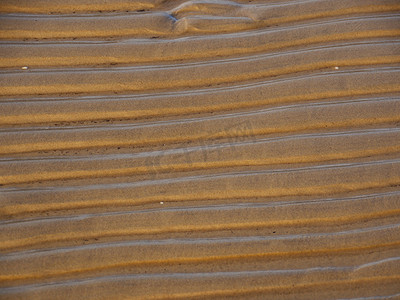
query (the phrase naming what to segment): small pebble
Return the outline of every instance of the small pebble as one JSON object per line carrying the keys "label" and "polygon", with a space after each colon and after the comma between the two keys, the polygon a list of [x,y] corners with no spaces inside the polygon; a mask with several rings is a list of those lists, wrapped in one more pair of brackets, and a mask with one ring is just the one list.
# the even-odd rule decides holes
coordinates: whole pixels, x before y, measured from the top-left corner
{"label": "small pebble", "polygon": [[340,68],[336,66],[334,69],[337,70]]}
{"label": "small pebble", "polygon": [[27,70],[28,68],[29,67],[25,66],[20,69],[24,70]]}
{"label": "small pebble", "polygon": [[165,204],[163,203],[165,202],[160,202],[161,205]]}

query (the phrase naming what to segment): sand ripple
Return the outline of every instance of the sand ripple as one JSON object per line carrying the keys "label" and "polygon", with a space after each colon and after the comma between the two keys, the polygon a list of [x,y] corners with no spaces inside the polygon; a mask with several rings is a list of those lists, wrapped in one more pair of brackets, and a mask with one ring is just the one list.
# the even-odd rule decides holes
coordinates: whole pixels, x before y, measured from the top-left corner
{"label": "sand ripple", "polygon": [[0,13],[0,299],[222,299],[335,299],[344,298],[397,299],[400,295],[400,127],[400,55],[399,2],[395,0],[307,0],[303,1],[153,0],[67,0],[1,0]]}

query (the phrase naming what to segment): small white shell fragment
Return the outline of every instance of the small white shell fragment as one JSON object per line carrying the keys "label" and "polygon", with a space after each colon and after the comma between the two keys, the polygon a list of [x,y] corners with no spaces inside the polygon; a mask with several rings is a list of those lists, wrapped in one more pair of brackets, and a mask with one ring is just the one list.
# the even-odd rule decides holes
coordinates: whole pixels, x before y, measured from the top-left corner
{"label": "small white shell fragment", "polygon": [[20,69],[25,70],[29,69],[28,68],[27,66],[24,66]]}
{"label": "small white shell fragment", "polygon": [[165,203],[161,201],[160,204],[163,205]]}
{"label": "small white shell fragment", "polygon": [[333,68],[336,70],[338,70],[340,68],[337,66]]}

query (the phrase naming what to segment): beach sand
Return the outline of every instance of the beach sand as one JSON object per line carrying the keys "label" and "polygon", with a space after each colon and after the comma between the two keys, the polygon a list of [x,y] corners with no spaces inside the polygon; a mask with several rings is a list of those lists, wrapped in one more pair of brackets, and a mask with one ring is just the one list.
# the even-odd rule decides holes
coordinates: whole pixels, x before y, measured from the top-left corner
{"label": "beach sand", "polygon": [[306,0],[302,1],[150,0],[1,0],[0,9],[0,299],[359,299],[398,299],[400,295],[400,5],[399,0]]}

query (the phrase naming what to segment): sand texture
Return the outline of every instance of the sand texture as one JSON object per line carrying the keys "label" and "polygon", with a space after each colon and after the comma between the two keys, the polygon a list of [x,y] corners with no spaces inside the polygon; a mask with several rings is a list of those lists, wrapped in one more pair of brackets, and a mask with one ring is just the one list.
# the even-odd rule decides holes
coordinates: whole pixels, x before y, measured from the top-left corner
{"label": "sand texture", "polygon": [[250,1],[238,0],[0,0],[0,299],[400,299],[400,2],[396,0],[256,0]]}

